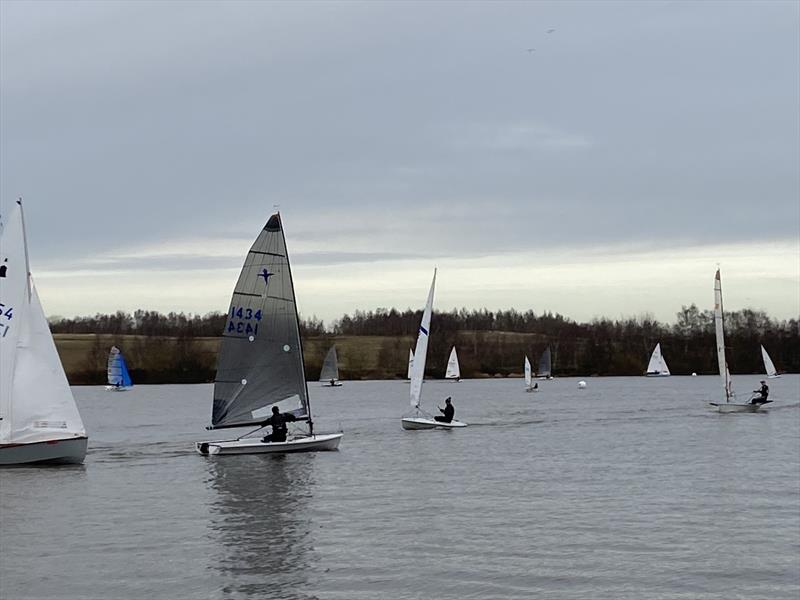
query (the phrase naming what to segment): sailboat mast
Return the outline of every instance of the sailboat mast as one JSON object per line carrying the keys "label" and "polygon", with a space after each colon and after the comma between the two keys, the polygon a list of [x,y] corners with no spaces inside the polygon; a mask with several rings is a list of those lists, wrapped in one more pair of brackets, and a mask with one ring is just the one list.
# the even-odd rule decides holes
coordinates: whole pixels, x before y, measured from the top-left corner
{"label": "sailboat mast", "polygon": [[22,229],[26,271],[26,281],[27,299],[30,303],[32,293],[31,286],[31,276],[29,262],[29,256],[27,242],[27,237],[25,223],[24,212],[22,202],[22,196],[17,200],[20,210],[20,214]]}
{"label": "sailboat mast", "polygon": [[[308,384],[305,373],[304,355],[301,331],[300,330],[300,322],[296,299],[294,304],[295,314],[295,323],[297,327],[301,362],[301,368],[303,383],[305,387],[306,397],[306,402],[308,409],[308,417],[309,433],[313,436],[313,423]],[[277,212],[280,224],[281,235],[283,240],[283,244],[286,249],[286,256],[287,266],[289,273],[289,280],[293,297],[296,298],[291,270],[289,255],[288,249],[286,245],[284,225],[279,211]]]}

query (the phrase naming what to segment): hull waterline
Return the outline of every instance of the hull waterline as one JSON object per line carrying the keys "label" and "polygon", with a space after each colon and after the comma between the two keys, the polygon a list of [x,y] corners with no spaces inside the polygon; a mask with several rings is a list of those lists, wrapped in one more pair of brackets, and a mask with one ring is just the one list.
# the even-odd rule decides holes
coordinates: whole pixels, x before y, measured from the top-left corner
{"label": "hull waterline", "polygon": [[420,417],[404,417],[401,422],[403,429],[410,430],[441,429],[453,429],[466,427],[467,424],[459,421],[445,422],[441,422],[431,419]]}

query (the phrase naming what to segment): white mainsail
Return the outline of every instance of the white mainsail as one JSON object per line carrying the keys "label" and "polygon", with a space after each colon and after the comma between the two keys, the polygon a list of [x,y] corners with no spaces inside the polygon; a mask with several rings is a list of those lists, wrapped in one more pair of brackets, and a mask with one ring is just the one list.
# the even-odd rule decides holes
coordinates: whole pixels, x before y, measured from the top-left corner
{"label": "white mainsail", "polygon": [[327,353],[322,366],[319,380],[322,382],[335,382],[339,380],[338,359],[335,345],[333,345]]}
{"label": "white mainsail", "polygon": [[32,278],[29,272],[22,208],[19,204],[5,224],[1,239],[2,251],[0,267],[0,381],[0,444],[29,444],[86,437],[85,429],[72,394]]}
{"label": "white mainsail", "polygon": [[714,316],[716,339],[718,365],[720,376],[723,382],[726,398],[726,402],[730,402],[733,393],[730,376],[726,361],[724,339],[724,329],[721,282],[720,273],[718,268],[715,275],[714,292],[715,301],[714,306]]}
{"label": "white mainsail", "polygon": [[532,368],[530,362],[526,354],[524,364],[524,369],[526,386],[530,388],[532,383]]}
{"label": "white mainsail", "polygon": [[446,379],[460,379],[460,368],[456,351],[456,347],[453,347],[449,356],[445,376]]}
{"label": "white mainsail", "polygon": [[409,348],[409,352],[407,372],[407,379],[411,379],[412,375],[412,371],[414,362],[414,354],[413,350]]}
{"label": "white mainsail", "polygon": [[417,342],[414,354],[414,358],[411,376],[410,393],[410,402],[412,407],[418,408],[420,404],[423,380],[424,376],[432,310],[436,276],[436,269],[435,269],[426,304],[419,329]]}
{"label": "white mainsail", "polygon": [[766,373],[769,378],[775,378],[779,377],[773,362],[770,357],[763,345],[761,345],[761,349],[762,357]]}
{"label": "white mainsail", "polygon": [[664,375],[662,376],[670,375],[670,372],[661,351],[660,344],[658,342],[652,354],[648,364],[646,374],[651,375]]}

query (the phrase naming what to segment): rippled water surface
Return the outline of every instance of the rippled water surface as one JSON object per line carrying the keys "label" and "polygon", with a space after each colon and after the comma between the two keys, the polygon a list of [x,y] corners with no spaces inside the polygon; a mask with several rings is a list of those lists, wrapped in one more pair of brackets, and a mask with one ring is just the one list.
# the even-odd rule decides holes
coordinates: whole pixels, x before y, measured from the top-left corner
{"label": "rippled water surface", "polygon": [[[718,377],[616,378],[591,379],[581,392],[572,378],[540,383],[541,393],[525,394],[521,380],[428,382],[424,392],[429,410],[446,395],[453,395],[457,417],[471,424],[461,431],[402,431],[399,419],[407,411],[408,385],[402,382],[346,382],[342,388],[326,389],[310,384],[319,431],[345,430],[339,452],[267,456],[202,457],[193,452],[193,441],[205,438],[212,386],[140,386],[125,394],[107,393],[100,388],[74,388],[90,437],[89,455],[83,467],[5,469],[0,472],[0,596],[4,599],[319,598],[323,599],[425,598],[792,599],[800,597],[800,376],[786,376],[770,382],[775,402],[765,414],[721,415],[706,410],[704,403],[720,399]],[[738,389],[755,389],[758,376],[733,378]]]}

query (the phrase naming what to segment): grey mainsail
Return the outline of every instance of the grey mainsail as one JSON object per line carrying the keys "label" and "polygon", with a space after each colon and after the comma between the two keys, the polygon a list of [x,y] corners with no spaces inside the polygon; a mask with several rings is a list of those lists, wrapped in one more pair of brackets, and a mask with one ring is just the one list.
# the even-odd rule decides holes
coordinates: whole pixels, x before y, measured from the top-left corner
{"label": "grey mainsail", "polygon": [[551,351],[549,345],[541,356],[537,373],[537,377],[551,377]]}
{"label": "grey mainsail", "polygon": [[271,414],[271,407],[276,404],[282,412],[290,412],[298,418],[311,420],[294,290],[280,214],[272,215],[249,251],[233,293],[218,357],[212,414],[212,428],[243,426],[264,423]]}
{"label": "grey mainsail", "polygon": [[339,381],[338,362],[336,348],[334,344],[329,350],[324,360],[320,374],[320,382]]}

